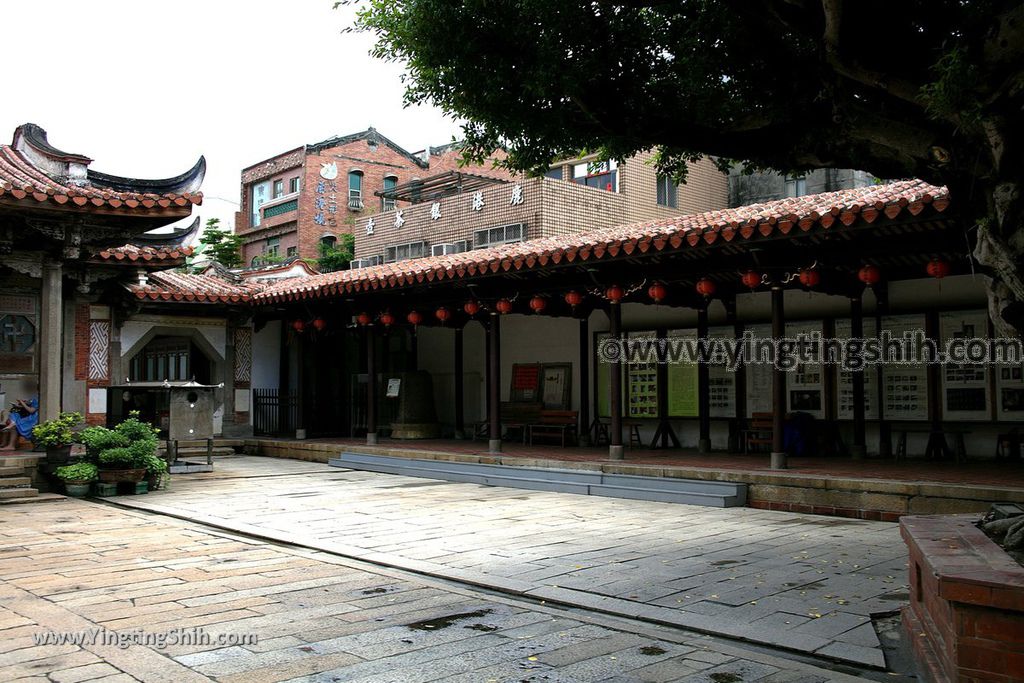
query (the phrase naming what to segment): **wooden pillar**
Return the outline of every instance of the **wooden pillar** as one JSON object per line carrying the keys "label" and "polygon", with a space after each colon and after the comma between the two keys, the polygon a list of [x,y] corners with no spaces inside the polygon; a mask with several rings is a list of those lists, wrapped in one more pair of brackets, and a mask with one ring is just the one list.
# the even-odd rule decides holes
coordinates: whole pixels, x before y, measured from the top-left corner
{"label": "wooden pillar", "polygon": [[580,387],[578,446],[590,446],[590,382],[589,331],[589,320],[586,316],[579,319],[579,365]]}
{"label": "wooden pillar", "polygon": [[[622,373],[621,354],[615,354],[615,359],[611,364],[609,375],[610,405],[610,411],[609,458],[613,460],[624,460],[624,450],[622,440]],[[617,302],[611,302],[609,312],[609,331],[611,340],[615,343],[621,343],[621,305]]]}
{"label": "wooden pillar", "polygon": [[500,409],[500,315],[493,310],[490,314],[490,323],[488,329],[489,346],[488,351],[489,405],[489,453],[500,453],[502,449],[501,436]]}
{"label": "wooden pillar", "polygon": [[367,404],[366,410],[367,420],[367,432],[366,439],[367,445],[374,445],[378,444],[377,429],[377,418],[376,343],[373,324],[365,326],[364,336],[366,344]]}
{"label": "wooden pillar", "polygon": [[[885,418],[885,367],[882,362],[875,365],[876,407],[878,418],[879,444],[879,455],[885,458],[892,457],[891,427]],[[886,296],[886,290],[876,286],[875,290],[876,302],[875,316],[877,337],[881,340],[883,331],[883,315],[887,307]]]}
{"label": "wooden pillar", "polygon": [[[700,357],[698,364],[698,398],[699,428],[698,451],[703,454],[711,451],[710,430],[711,421],[710,412],[710,396],[709,357]],[[697,310],[697,331],[699,344],[705,344],[704,348],[708,349],[709,326],[707,304]]]}
{"label": "wooden pillar", "polygon": [[62,264],[58,262],[44,262],[42,268],[41,305],[40,309],[39,370],[39,414],[40,422],[57,418],[62,408],[63,291]]}
{"label": "wooden pillar", "polygon": [[[787,456],[784,446],[784,437],[786,402],[786,378],[785,371],[781,369],[780,358],[776,357],[773,369],[772,393],[773,401],[773,438],[771,457],[771,469],[787,469]],[[772,333],[778,354],[780,340],[785,337],[784,294],[784,290],[781,284],[772,285],[771,293],[772,323]]]}
{"label": "wooden pillar", "polygon": [[463,328],[459,327],[454,330],[454,378],[455,438],[464,439],[464,351]]}
{"label": "wooden pillar", "polygon": [[[861,368],[851,371],[853,406],[853,437],[850,451],[853,458],[864,458],[866,454],[865,383],[865,369]],[[855,339],[862,339],[864,335],[862,299],[859,295],[850,299],[851,321],[851,336]]]}

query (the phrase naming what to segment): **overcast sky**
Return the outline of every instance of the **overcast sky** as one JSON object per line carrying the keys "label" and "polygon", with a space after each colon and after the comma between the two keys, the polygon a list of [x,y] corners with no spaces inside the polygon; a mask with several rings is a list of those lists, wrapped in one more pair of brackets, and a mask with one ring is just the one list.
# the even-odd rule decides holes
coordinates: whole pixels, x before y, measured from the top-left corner
{"label": "overcast sky", "polygon": [[370,58],[370,36],[340,32],[351,23],[351,8],[332,9],[333,0],[132,0],[36,0],[32,2],[4,2],[0,8],[8,78],[7,95],[0,107],[0,137],[9,142],[17,125],[30,121],[44,127],[54,147],[93,158],[92,169],[124,176],[163,178],[184,172],[203,154],[208,162],[201,215],[232,222],[238,201],[241,168],[288,149],[373,126],[410,152],[450,141],[460,127],[434,108],[403,108],[399,66]]}

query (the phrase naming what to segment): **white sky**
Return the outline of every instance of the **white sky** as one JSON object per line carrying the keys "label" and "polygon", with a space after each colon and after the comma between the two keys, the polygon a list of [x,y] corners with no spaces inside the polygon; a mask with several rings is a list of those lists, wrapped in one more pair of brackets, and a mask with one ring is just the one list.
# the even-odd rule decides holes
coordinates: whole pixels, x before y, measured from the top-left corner
{"label": "white sky", "polygon": [[223,225],[232,225],[238,201],[241,168],[273,155],[304,144],[373,127],[410,151],[447,142],[460,131],[458,125],[433,108],[402,108],[401,66],[370,58],[371,36],[340,32],[351,23],[352,8],[332,9],[333,0],[36,0],[1,3],[0,16],[8,75],[5,101],[0,104],[0,138],[9,143],[16,126],[29,121],[43,127],[56,148],[92,157],[92,169],[123,176],[162,178],[184,172],[204,153],[208,163],[201,218],[220,217]]}

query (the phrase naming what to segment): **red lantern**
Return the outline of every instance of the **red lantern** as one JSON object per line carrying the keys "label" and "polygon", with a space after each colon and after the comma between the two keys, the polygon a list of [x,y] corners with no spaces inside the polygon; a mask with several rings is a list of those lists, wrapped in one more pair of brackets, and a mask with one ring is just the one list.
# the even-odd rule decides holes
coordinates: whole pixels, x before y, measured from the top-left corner
{"label": "red lantern", "polygon": [[300,319],[297,319],[292,322],[292,327],[296,332],[301,334],[305,330],[305,325],[304,321]]}
{"label": "red lantern", "polygon": [[606,298],[613,303],[618,303],[624,298],[625,294],[624,290],[619,285],[613,285],[608,287],[605,293]]}
{"label": "red lantern", "polygon": [[939,258],[934,258],[928,263],[926,269],[929,276],[940,280],[950,274],[951,270],[951,266],[949,262]]}
{"label": "red lantern", "polygon": [[716,286],[714,282],[708,278],[704,277],[697,281],[695,287],[697,292],[704,297],[709,298],[715,294]]}
{"label": "red lantern", "polygon": [[443,323],[447,321],[451,316],[451,312],[448,308],[444,307],[440,307],[435,311],[435,315],[438,320]]}
{"label": "red lantern", "polygon": [[751,269],[742,274],[741,278],[741,282],[746,286],[752,290],[757,288],[761,283],[761,275],[757,272]]}
{"label": "red lantern", "polygon": [[393,315],[388,312],[385,312],[380,315],[379,319],[382,324],[386,327],[390,327],[394,323],[395,319]]}
{"label": "red lantern", "polygon": [[357,323],[362,326],[368,325],[372,322],[372,318],[369,314],[365,312],[361,312],[357,317]]}
{"label": "red lantern", "polygon": [[312,324],[316,331],[321,332],[326,328],[327,324],[325,320],[321,318],[317,318],[312,321]]}
{"label": "red lantern", "polygon": [[881,272],[879,268],[873,265],[869,264],[864,266],[859,270],[858,275],[859,280],[868,286],[871,286],[878,283],[881,279]]}
{"label": "red lantern", "polygon": [[667,289],[662,283],[653,283],[648,289],[648,296],[656,303],[660,303],[667,295]]}
{"label": "red lantern", "polygon": [[816,286],[820,283],[820,273],[817,269],[811,268],[806,269],[801,269],[799,273],[799,280],[802,285],[807,288],[812,288]]}
{"label": "red lantern", "polygon": [[532,298],[529,303],[530,308],[536,313],[540,313],[546,308],[547,302],[545,298],[539,295]]}
{"label": "red lantern", "polygon": [[422,314],[415,310],[414,310],[407,314],[407,321],[415,327],[422,323],[423,319]]}
{"label": "red lantern", "polygon": [[464,304],[463,308],[466,314],[472,317],[480,310],[480,306],[478,302],[474,300],[469,300]]}
{"label": "red lantern", "polygon": [[495,303],[495,307],[498,312],[503,315],[511,312],[512,308],[512,303],[507,299],[502,298]]}
{"label": "red lantern", "polygon": [[574,308],[580,304],[583,300],[583,296],[578,292],[574,290],[571,290],[565,294],[564,298],[566,302],[570,307]]}

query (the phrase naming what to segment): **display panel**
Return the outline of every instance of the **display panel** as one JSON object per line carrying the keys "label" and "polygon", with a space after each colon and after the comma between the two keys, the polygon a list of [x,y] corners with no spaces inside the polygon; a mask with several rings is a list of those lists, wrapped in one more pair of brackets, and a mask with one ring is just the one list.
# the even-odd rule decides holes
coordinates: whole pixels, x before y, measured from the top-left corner
{"label": "display panel", "polygon": [[[668,364],[668,417],[697,417],[699,413],[698,367],[696,363],[689,363],[677,362]],[[695,341],[697,337],[696,330],[672,330],[667,333],[667,338],[686,338]]]}
{"label": "display panel", "polygon": [[[942,367],[943,418],[947,420],[986,420],[991,418],[990,400],[990,375],[988,366],[980,364],[946,362]],[[943,349],[947,348],[950,341],[988,338],[988,317],[986,311],[958,311],[942,313],[939,318],[940,337]]]}
{"label": "display panel", "polygon": [[[843,420],[850,420],[854,418],[853,409],[853,371],[840,371],[838,372],[837,395],[837,418]],[[877,382],[877,366],[871,365],[863,369],[865,414],[866,419],[878,419]],[[851,339],[852,333],[852,321],[848,319],[838,319],[834,321],[835,338],[839,340]],[[864,319],[863,324],[864,338],[875,338],[877,329],[875,319]]]}
{"label": "display panel", "polygon": [[[824,417],[824,369],[820,359],[820,345],[808,340],[802,343],[805,349],[800,358],[811,357],[813,362],[799,362],[794,371],[786,372],[787,403],[789,412],[803,412],[820,419]],[[822,321],[805,321],[786,324],[785,330],[787,338],[794,338],[800,335],[804,337],[816,337],[820,340],[822,329]]]}
{"label": "display panel", "polygon": [[[709,367],[708,377],[709,405],[710,416],[714,418],[736,418],[736,374],[735,369],[730,369],[727,362],[712,362]],[[716,327],[709,329],[709,337],[713,339],[735,340],[735,330],[731,327]]]}
{"label": "display panel", "polygon": [[[906,364],[888,362],[883,366],[884,403],[882,407],[884,420],[893,420],[923,421],[928,419],[927,367],[922,363]],[[889,334],[893,340],[903,339],[905,335],[919,333],[923,335],[925,328],[925,316],[921,314],[888,316],[882,318],[882,331]],[[887,354],[886,360],[891,360]]]}
{"label": "display panel", "polygon": [[[750,363],[749,358],[745,367],[746,377],[746,401],[747,417],[751,417],[755,413],[769,413],[773,411],[772,400],[772,366],[770,362],[759,362]],[[767,339],[772,337],[771,325],[761,324],[747,326],[744,330],[755,339]]]}

